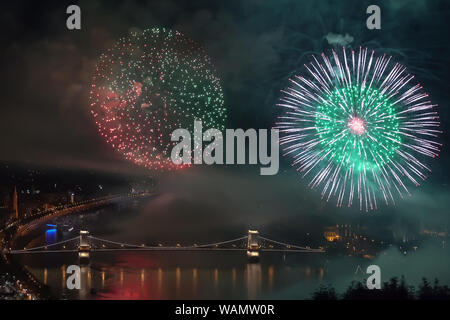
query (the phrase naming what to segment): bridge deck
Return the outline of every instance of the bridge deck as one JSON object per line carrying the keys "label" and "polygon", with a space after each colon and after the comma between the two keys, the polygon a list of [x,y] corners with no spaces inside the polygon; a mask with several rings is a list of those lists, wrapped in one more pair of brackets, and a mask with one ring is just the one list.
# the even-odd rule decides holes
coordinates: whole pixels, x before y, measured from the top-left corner
{"label": "bridge deck", "polygon": [[[85,246],[89,246],[89,250],[93,252],[131,251],[196,251],[247,251],[248,247],[245,242],[248,238],[247,236],[225,241],[201,245],[183,246],[178,245],[176,246],[149,246],[123,243],[94,237],[92,236],[86,236],[84,240]],[[9,254],[51,253],[66,252],[78,252],[82,249],[80,237],[75,237],[57,243],[31,248],[26,248],[22,250],[11,250]],[[289,244],[266,238],[260,237],[263,242],[259,247],[258,251],[265,252],[275,252],[320,253],[325,252],[321,249],[313,249],[309,247],[305,247]]]}
{"label": "bridge deck", "polygon": [[[107,249],[103,248],[101,249],[91,248],[91,252],[101,252],[124,251],[152,251],[156,252],[173,251],[177,251],[182,252],[191,251],[247,251],[247,248],[206,248],[184,247],[181,248],[177,247],[148,247],[146,248],[113,248]],[[59,253],[78,252],[78,249],[63,249],[59,250],[12,250],[9,254],[23,254],[46,253]],[[265,249],[261,248],[260,251],[263,252],[281,252],[285,253],[289,252],[304,253],[322,253],[325,251],[311,249],[313,250],[289,249]]]}

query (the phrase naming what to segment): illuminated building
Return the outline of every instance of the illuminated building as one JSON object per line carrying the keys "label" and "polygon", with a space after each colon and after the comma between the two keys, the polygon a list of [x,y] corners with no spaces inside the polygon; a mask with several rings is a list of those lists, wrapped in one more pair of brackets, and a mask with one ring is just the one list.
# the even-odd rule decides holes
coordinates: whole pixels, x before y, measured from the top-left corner
{"label": "illuminated building", "polygon": [[[351,224],[343,224],[339,225],[339,224],[335,226],[326,227],[324,232],[324,236],[328,242],[341,241],[349,242],[350,241],[357,239],[357,232],[353,229]],[[359,225],[357,225],[355,230],[360,230]]]}
{"label": "illuminated building", "polygon": [[341,238],[337,227],[327,227],[324,232],[324,236],[328,242],[333,242],[338,240]]}

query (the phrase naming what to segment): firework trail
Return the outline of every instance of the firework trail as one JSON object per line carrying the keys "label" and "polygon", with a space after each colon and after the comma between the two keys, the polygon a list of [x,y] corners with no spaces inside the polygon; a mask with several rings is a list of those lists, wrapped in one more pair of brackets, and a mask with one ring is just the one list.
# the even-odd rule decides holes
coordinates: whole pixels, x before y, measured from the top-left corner
{"label": "firework trail", "polygon": [[439,134],[439,117],[420,84],[412,84],[414,77],[406,72],[406,68],[385,55],[376,57],[374,51],[368,52],[368,48],[360,48],[356,54],[353,50],[349,54],[344,47],[341,54],[332,51],[332,58],[322,54],[320,60],[313,56],[313,61],[305,66],[308,76],[296,76],[290,80],[291,85],[283,92],[278,105],[285,111],[279,116],[275,127],[280,130],[280,141],[285,155],[290,155],[293,159],[293,164],[303,177],[308,176],[310,180],[309,187],[321,189],[322,198],[329,200],[332,196],[337,198],[337,207],[347,203],[350,207],[357,199],[360,209],[372,210],[377,208],[377,202],[380,198],[387,204],[394,203],[395,195],[409,194],[407,185],[411,183],[418,186],[431,170],[425,162],[430,158],[437,157],[441,144],[437,142]]}
{"label": "firework trail", "polygon": [[170,170],[183,167],[174,165],[170,158],[171,147],[176,143],[170,140],[173,131],[178,128],[184,128],[192,131],[194,120],[202,120],[204,128],[224,129],[225,113],[222,88],[215,74],[211,63],[203,48],[197,46],[194,42],[178,32],[162,28],[147,29],[140,34],[134,33],[128,38],[122,38],[99,59],[92,82],[90,95],[91,111],[101,136],[127,159],[137,164],[153,170]]}

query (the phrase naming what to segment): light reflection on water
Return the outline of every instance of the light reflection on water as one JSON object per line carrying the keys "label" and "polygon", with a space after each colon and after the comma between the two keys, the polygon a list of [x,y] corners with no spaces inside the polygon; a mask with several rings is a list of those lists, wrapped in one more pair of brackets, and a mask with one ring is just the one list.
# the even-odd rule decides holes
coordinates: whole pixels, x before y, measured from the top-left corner
{"label": "light reflection on water", "polygon": [[[66,283],[68,276],[66,270],[69,265],[78,264],[77,253],[21,255],[22,262],[40,281],[50,286],[56,297],[72,299],[277,299],[285,298],[292,299],[308,299],[319,286],[332,284],[339,293],[346,289],[352,280],[362,280],[366,276],[363,272],[373,261],[352,257],[342,257],[328,260],[326,256],[309,254],[289,255],[284,259],[282,254],[262,252],[261,263],[247,263],[245,252],[176,252],[93,252],[90,264],[81,267],[81,290],[67,290]],[[394,271],[397,277],[405,274],[409,284],[418,285],[422,275],[411,268],[405,270],[402,266],[408,265],[415,256],[398,258],[395,254],[392,259],[385,260],[394,262],[390,270],[387,264],[382,264],[382,282],[387,281]],[[437,277],[447,274],[448,268],[437,274],[435,267],[431,269]],[[401,274],[397,270],[397,264],[401,267]],[[358,266],[361,272],[355,274]]]}
{"label": "light reflection on water", "polygon": [[49,245],[53,244],[57,242],[57,230],[55,229],[47,229],[45,233],[45,241],[47,245]]}
{"label": "light reflection on water", "polygon": [[82,299],[239,299],[272,298],[273,294],[295,283],[304,283],[304,292],[298,292],[299,297],[307,298],[311,292],[315,289],[323,271],[320,267],[300,266],[276,263],[282,261],[281,255],[273,255],[262,259],[261,263],[247,263],[244,253],[229,253],[223,254],[211,253],[172,253],[168,256],[161,253],[129,253],[119,252],[117,253],[93,253],[90,264],[81,266],[81,291],[66,289],[66,282],[69,275],[65,272],[68,265],[78,263],[76,255],[68,253],[63,257],[52,256],[52,261],[41,256],[22,257],[29,270],[41,281],[51,287],[53,293],[59,298]]}

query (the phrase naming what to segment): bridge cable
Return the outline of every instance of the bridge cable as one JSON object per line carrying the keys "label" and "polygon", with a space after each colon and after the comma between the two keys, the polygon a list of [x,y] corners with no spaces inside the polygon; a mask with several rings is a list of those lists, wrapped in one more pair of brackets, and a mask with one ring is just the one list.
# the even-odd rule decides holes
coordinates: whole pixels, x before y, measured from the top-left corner
{"label": "bridge cable", "polygon": [[[137,247],[143,248],[141,247],[144,247],[141,245],[129,244],[125,243],[121,243],[109,240],[98,238],[91,236],[88,237],[88,238],[100,241],[105,242],[122,246]],[[147,247],[148,246],[144,246],[145,247]]]}
{"label": "bridge cable", "polygon": [[[94,237],[93,236],[89,236],[90,239],[92,239],[100,241],[118,245],[125,246],[141,248],[145,247],[148,248],[152,248],[149,246],[143,245],[145,246],[140,245],[123,243],[113,241]],[[192,247],[203,248],[201,247],[215,246],[219,245],[233,242],[237,241],[242,240],[248,237],[249,236],[244,236],[242,237],[230,240],[214,243],[198,245],[196,246],[182,246],[185,248]]]}
{"label": "bridge cable", "polygon": [[309,249],[308,248],[295,245],[293,245],[277,241],[260,236],[259,238],[263,240],[264,240],[275,243],[281,245],[283,245],[287,247],[291,247],[299,249],[302,249],[311,250]]}
{"label": "bridge cable", "polygon": [[61,241],[53,244],[40,246],[39,247],[35,247],[27,249],[19,250],[12,250],[11,253],[24,251],[25,252],[39,249],[46,248],[58,245],[60,244],[69,242],[74,240],[79,239],[79,236],[72,238],[67,240]]}
{"label": "bridge cable", "polygon": [[221,242],[208,244],[199,245],[195,246],[198,248],[210,246],[215,246],[228,243],[237,241],[242,240],[246,238],[248,238],[247,234],[246,236],[245,236],[238,238]]}

